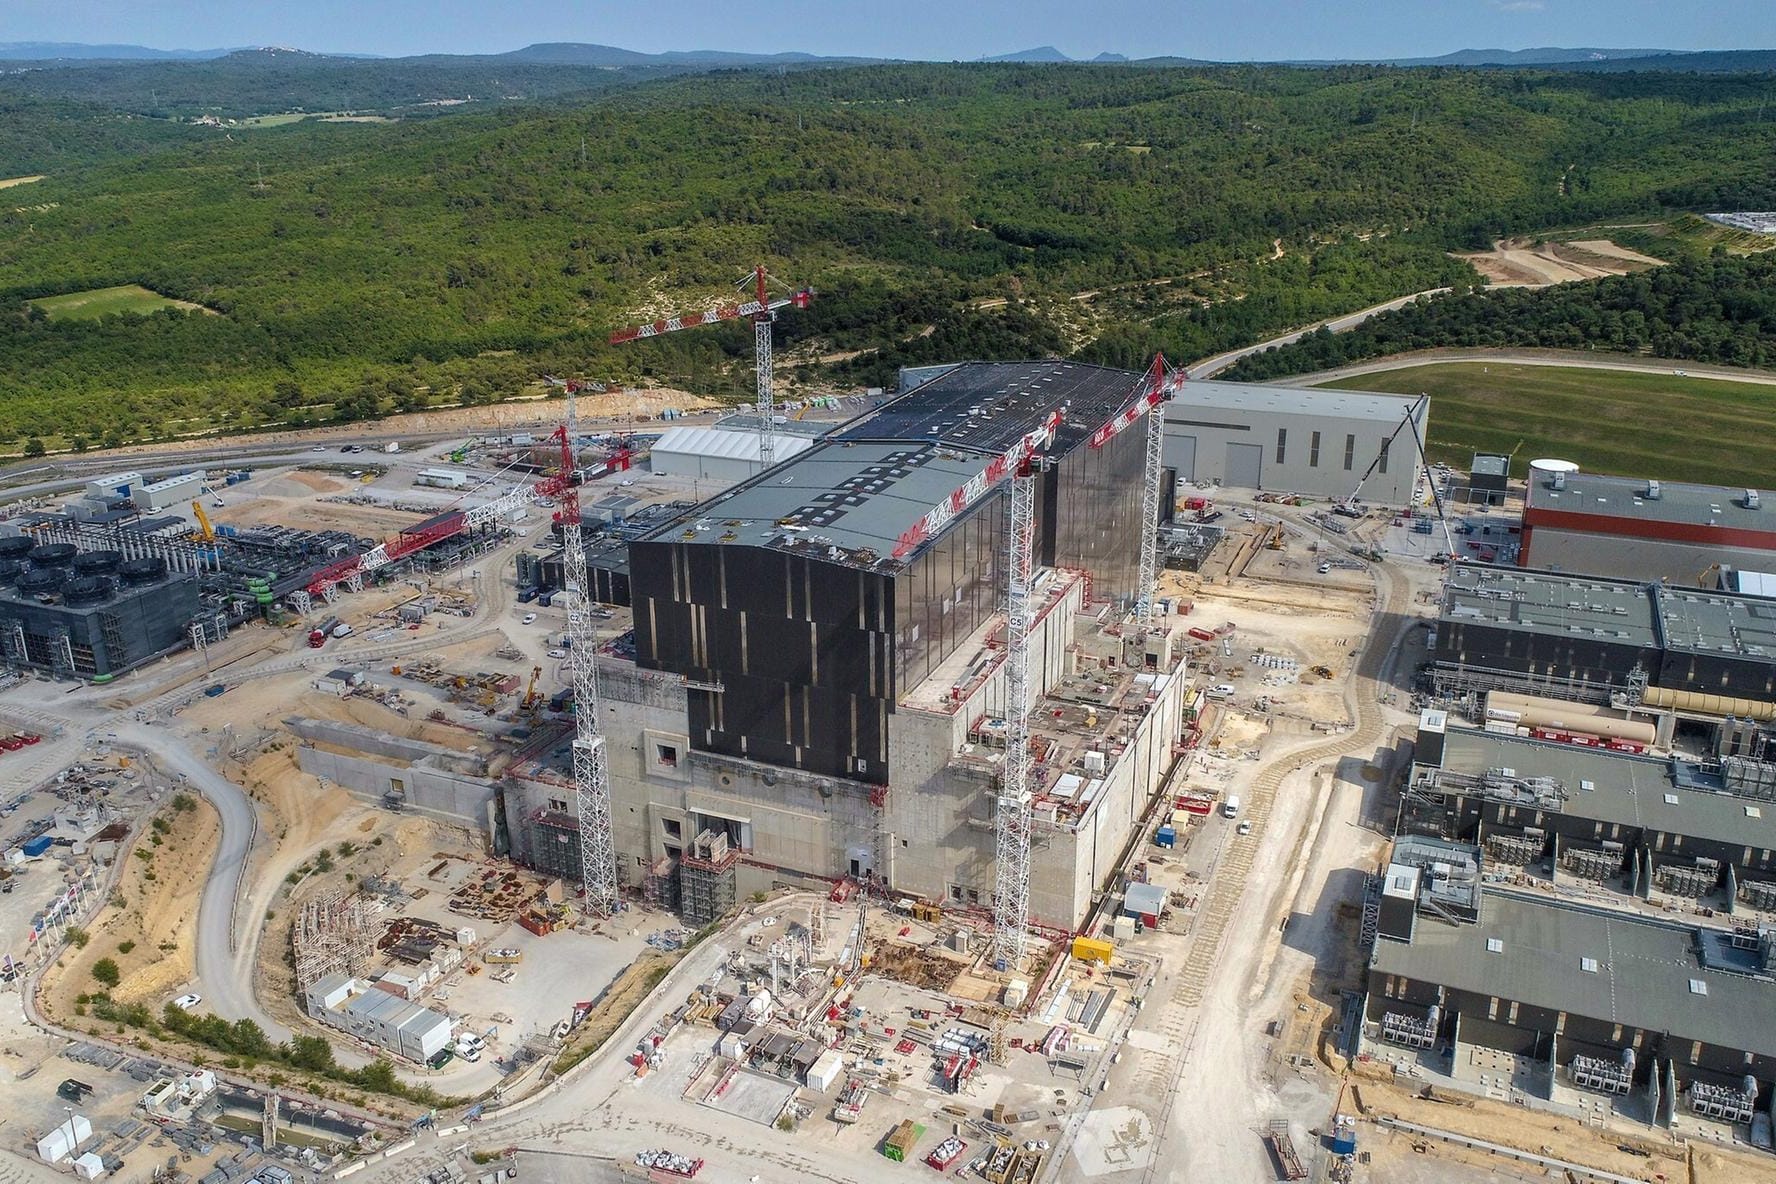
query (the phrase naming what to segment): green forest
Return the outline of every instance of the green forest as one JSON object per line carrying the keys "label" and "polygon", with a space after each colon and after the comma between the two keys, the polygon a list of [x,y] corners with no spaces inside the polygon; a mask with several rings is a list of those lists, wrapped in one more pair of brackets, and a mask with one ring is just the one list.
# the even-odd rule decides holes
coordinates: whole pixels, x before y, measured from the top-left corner
{"label": "green forest", "polygon": [[1507,289],[1428,296],[1398,310],[1382,314],[1345,333],[1313,332],[1295,343],[1251,355],[1222,376],[1230,379],[1259,381],[1335,368],[1347,364],[1425,348],[1529,348],[1615,351],[1740,367],[1776,368],[1776,256],[1733,257],[1722,253],[1636,274],[1537,290]]}
{"label": "green forest", "polygon": [[[1059,355],[1136,366],[1158,349],[1184,360],[1403,294],[1479,281],[1449,250],[1485,245],[1499,235],[1685,210],[1776,205],[1775,138],[1763,76],[1255,67],[1148,69],[1002,65],[902,65],[613,78],[605,91],[384,123],[301,122],[275,127],[199,127],[62,95],[0,95],[0,153],[10,175],[46,174],[45,180],[0,191],[0,449],[40,437],[56,448],[375,415],[442,402],[500,400],[547,371],[741,397],[750,387],[750,333],[735,324],[613,349],[611,329],[720,298],[755,261],[818,294],[812,308],[782,318],[777,340],[789,357],[864,350],[846,362],[785,368],[786,384],[884,383],[898,365],[941,359]],[[215,311],[50,319],[32,300],[130,284]],[[219,81],[214,106],[238,101]]]}

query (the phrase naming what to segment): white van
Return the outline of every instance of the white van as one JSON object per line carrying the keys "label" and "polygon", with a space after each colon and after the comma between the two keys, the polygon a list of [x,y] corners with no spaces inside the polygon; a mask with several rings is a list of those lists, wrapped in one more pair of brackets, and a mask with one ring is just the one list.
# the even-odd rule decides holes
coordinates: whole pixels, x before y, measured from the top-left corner
{"label": "white van", "polygon": [[1230,795],[1223,803],[1221,811],[1223,816],[1230,819],[1235,818],[1239,813],[1240,801],[1238,795]]}

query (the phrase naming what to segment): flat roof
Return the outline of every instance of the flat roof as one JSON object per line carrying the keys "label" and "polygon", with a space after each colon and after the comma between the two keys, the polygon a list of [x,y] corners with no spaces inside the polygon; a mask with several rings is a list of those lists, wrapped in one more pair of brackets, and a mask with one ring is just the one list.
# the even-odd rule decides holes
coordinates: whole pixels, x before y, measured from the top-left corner
{"label": "flat roof", "polygon": [[1728,568],[1723,573],[1723,579],[1727,589],[1742,595],[1776,600],[1776,573],[1750,571]]}
{"label": "flat roof", "polygon": [[[683,454],[710,458],[742,460],[757,464],[760,459],[760,434],[755,427],[749,430],[720,425],[710,426],[677,426],[668,428],[650,448],[651,453],[657,455]],[[775,456],[778,460],[786,460],[811,446],[812,441],[807,434],[790,433],[780,429],[773,433]]]}
{"label": "flat roof", "polygon": [[1573,472],[1564,475],[1564,488],[1554,490],[1551,478],[1540,475],[1529,482],[1525,501],[1528,510],[1564,511],[1627,520],[1716,526],[1776,534],[1776,503],[1763,494],[1761,508],[1751,509],[1744,504],[1746,487],[1721,487],[1658,480],[1659,498],[1648,498],[1649,479]]}
{"label": "flat roof", "polygon": [[1493,769],[1508,769],[1523,778],[1550,777],[1562,783],[1566,792],[1565,815],[1736,845],[1776,849],[1776,803],[1762,802],[1702,788],[1686,777],[1681,785],[1673,761],[1469,729],[1451,728],[1445,733],[1441,769],[1478,777]]}
{"label": "flat roof", "polygon": [[1469,472],[1476,475],[1503,477],[1508,476],[1509,457],[1503,454],[1474,453]]}
{"label": "flat roof", "polygon": [[932,444],[996,456],[1028,433],[1038,428],[1050,412],[1064,408],[1065,415],[1050,453],[1064,456],[1130,403],[1145,377],[1142,373],[1073,362],[1036,361],[1032,362],[966,362],[950,368],[842,427],[834,436],[840,441],[885,441]]}
{"label": "flat roof", "polygon": [[824,444],[815,447],[722,495],[648,536],[653,541],[838,550],[833,561],[865,567],[889,560],[901,534],[982,468],[979,456],[958,454],[923,444],[876,443]]}
{"label": "flat roof", "polygon": [[1656,585],[1654,599],[1665,647],[1674,651],[1738,656],[1776,662],[1776,604],[1761,598],[1668,585]]}
{"label": "flat roof", "polygon": [[1647,585],[1630,581],[1476,564],[1459,564],[1449,569],[1440,619],[1454,623],[1480,623],[1495,624],[1552,635],[1586,637],[1641,646],[1659,645],[1652,597]]}
{"label": "flat roof", "polygon": [[[1697,952],[1706,938],[1692,927],[1488,890],[1484,892],[1479,923],[1451,925],[1421,917],[1409,943],[1378,939],[1370,963],[1373,970],[1612,1023],[1620,1023],[1726,1048],[1776,1057],[1776,1026],[1768,1022],[1776,1003],[1776,982],[1750,973],[1735,973],[1706,966]],[[1488,951],[1489,939],[1503,944],[1497,952]],[[1692,982],[1702,985],[1705,994],[1692,990]]]}
{"label": "flat roof", "polygon": [[1418,397],[1373,392],[1276,384],[1256,384],[1207,379],[1188,381],[1167,409],[1167,421],[1190,421],[1198,411],[1255,412],[1323,415],[1329,417],[1374,420],[1391,428],[1401,423],[1407,410]]}
{"label": "flat roof", "polygon": [[646,535],[647,541],[739,545],[804,551],[837,563],[861,567],[893,564],[892,554],[902,534],[984,469],[986,458],[1000,454],[1059,408],[1067,413],[1050,453],[1060,457],[1085,444],[1093,431],[1126,407],[1145,379],[1143,374],[1069,362],[961,363],[845,426],[837,433]]}

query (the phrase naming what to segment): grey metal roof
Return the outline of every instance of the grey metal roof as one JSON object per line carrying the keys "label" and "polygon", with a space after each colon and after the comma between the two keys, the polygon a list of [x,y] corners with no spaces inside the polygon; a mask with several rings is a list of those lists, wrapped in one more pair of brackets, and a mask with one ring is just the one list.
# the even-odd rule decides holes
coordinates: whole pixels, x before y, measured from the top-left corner
{"label": "grey metal roof", "polygon": [[960,364],[848,424],[836,434],[647,535],[649,541],[771,547],[817,555],[832,562],[862,567],[893,564],[892,553],[903,533],[984,469],[986,457],[1000,454],[1060,407],[1067,413],[1050,453],[1059,457],[1085,445],[1091,433],[1128,404],[1144,379],[1142,374],[1068,362],[978,363]]}
{"label": "grey metal roof", "polygon": [[1039,425],[1050,412],[1064,408],[1065,415],[1050,453],[1058,456],[1070,452],[1131,401],[1145,377],[1140,373],[1072,362],[1038,361],[1034,362],[970,362],[955,366],[842,427],[834,436],[841,441],[923,442],[996,456]]}
{"label": "grey metal roof", "polygon": [[1674,651],[1732,655],[1776,662],[1776,605],[1763,598],[1659,584],[1655,590],[1655,603],[1666,648]]}
{"label": "grey metal roof", "polygon": [[1680,786],[1672,761],[1468,729],[1449,729],[1444,738],[1442,769],[1478,776],[1491,769],[1512,769],[1518,777],[1550,777],[1562,782],[1568,795],[1563,813],[1580,818],[1738,845],[1776,849],[1776,803],[1755,801],[1698,787],[1690,777]]}
{"label": "grey metal roof", "polygon": [[1473,474],[1478,475],[1501,477],[1508,475],[1509,457],[1503,454],[1483,453],[1474,453],[1469,471]]}
{"label": "grey metal roof", "polygon": [[[1456,926],[1421,918],[1409,943],[1377,940],[1371,960],[1373,970],[1593,1019],[1668,1033],[1676,1040],[1700,1040],[1718,1047],[1776,1057],[1776,1026],[1768,1022],[1776,1003],[1776,981],[1750,974],[1726,972],[1704,964],[1697,951],[1703,937],[1697,929],[1628,915],[1534,899],[1496,890],[1484,893],[1480,922]],[[1581,969],[1584,958],[1596,959],[1596,972]],[[1706,995],[1692,992],[1691,979],[1705,984]],[[1500,952],[1488,952],[1489,938],[1504,943]]]}
{"label": "grey metal roof", "polygon": [[1564,488],[1556,490],[1550,478],[1542,474],[1529,483],[1526,502],[1529,509],[1591,514],[1626,520],[1717,526],[1770,533],[1769,546],[1776,547],[1776,505],[1767,494],[1760,497],[1761,508],[1751,510],[1744,503],[1746,489],[1659,481],[1659,498],[1648,498],[1648,479],[1571,472],[1564,475]]}
{"label": "grey metal roof", "polygon": [[1653,605],[1649,586],[1635,582],[1484,565],[1464,564],[1453,566],[1448,573],[1441,617],[1444,621],[1491,623],[1553,635],[1578,637],[1641,646],[1657,645]]}
{"label": "grey metal roof", "polygon": [[1310,414],[1335,418],[1374,420],[1391,428],[1401,423],[1408,408],[1415,402],[1417,397],[1329,388],[1231,382],[1215,380],[1194,380],[1187,382],[1177,398],[1167,406],[1167,421],[1192,419],[1198,411],[1255,412],[1278,414]]}

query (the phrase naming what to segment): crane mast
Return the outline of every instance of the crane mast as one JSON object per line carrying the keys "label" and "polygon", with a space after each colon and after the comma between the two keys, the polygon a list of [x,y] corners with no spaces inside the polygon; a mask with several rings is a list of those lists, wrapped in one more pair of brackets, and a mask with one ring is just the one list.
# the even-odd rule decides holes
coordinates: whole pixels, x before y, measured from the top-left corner
{"label": "crane mast", "polygon": [[1031,828],[1029,638],[1034,612],[1034,513],[1039,464],[1034,453],[1024,457],[1013,476],[1008,501],[1008,556],[1006,610],[1006,750],[995,817],[994,965],[1004,970],[1016,970],[1024,954],[1027,936]]}
{"label": "crane mast", "polygon": [[753,299],[743,304],[732,304],[617,330],[609,339],[613,345],[725,320],[750,319],[755,327],[755,368],[761,471],[773,466],[775,458],[772,324],[777,310],[786,307],[807,308],[812,298],[812,291],[806,288],[795,290],[787,298],[772,299],[768,287],[770,277],[763,265],[757,265],[749,278],[753,286]]}
{"label": "crane mast", "polygon": [[578,490],[575,478],[575,384],[567,385],[567,421],[557,430],[561,451],[561,469],[552,485],[559,485],[557,518],[563,530],[564,582],[568,594],[567,621],[568,654],[576,732],[571,746],[582,878],[586,910],[608,918],[618,910],[618,885],[605,742],[601,729],[595,643],[590,616],[590,589],[582,532]]}

